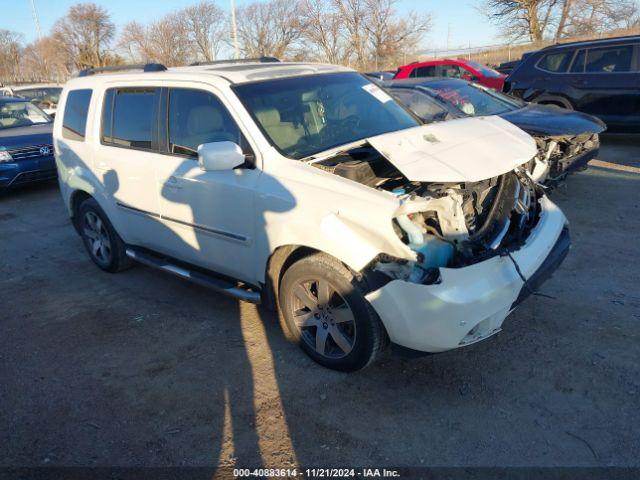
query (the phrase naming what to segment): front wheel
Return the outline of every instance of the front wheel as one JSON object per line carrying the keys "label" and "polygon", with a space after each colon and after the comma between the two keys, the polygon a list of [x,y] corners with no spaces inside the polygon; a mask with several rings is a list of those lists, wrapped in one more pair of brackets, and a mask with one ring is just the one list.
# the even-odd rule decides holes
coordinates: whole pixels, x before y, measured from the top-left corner
{"label": "front wheel", "polygon": [[361,369],[372,363],[386,344],[386,333],[380,319],[364,297],[365,292],[349,270],[338,261],[324,254],[317,254],[300,260],[292,265],[285,273],[281,281],[279,295],[280,307],[288,329],[304,351],[319,364],[335,370],[352,371]]}

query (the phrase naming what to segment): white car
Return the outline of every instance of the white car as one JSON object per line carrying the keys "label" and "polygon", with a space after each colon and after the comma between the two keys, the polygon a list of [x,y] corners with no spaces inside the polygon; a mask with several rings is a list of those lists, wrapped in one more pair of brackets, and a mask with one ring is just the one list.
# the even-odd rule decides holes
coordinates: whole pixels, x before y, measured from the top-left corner
{"label": "white car", "polygon": [[426,126],[363,76],[345,67],[318,64],[254,62],[171,68],[149,63],[142,71],[89,70],[66,83],[54,127],[54,145],[63,200],[92,260],[105,271],[118,272],[137,260],[243,300],[279,308],[291,333],[308,355],[324,366],[342,370],[357,370],[371,363],[389,341],[422,352],[439,352],[475,343],[498,332],[506,316],[564,259],[570,244],[565,217],[521,167],[537,154],[533,138],[498,117],[466,118]]}
{"label": "white car", "polygon": [[12,96],[25,98],[34,103],[46,113],[51,116],[55,115],[60,94],[62,91],[62,86],[57,84],[31,84],[27,85],[8,86],[0,88],[0,96]]}

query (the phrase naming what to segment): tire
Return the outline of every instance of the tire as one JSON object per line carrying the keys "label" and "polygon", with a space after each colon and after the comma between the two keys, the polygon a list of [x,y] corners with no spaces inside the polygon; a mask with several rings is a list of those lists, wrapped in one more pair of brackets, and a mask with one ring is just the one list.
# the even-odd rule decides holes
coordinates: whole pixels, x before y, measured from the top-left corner
{"label": "tire", "polygon": [[386,332],[378,316],[365,298],[365,290],[348,268],[336,260],[324,254],[316,254],[299,260],[287,269],[280,282],[279,297],[280,308],[287,327],[293,338],[308,355],[319,364],[331,369],[343,371],[353,371],[361,369],[373,363],[388,342]]}
{"label": "tire", "polygon": [[133,265],[133,261],[125,254],[125,244],[115,230],[104,212],[92,197],[83,201],[78,210],[78,223],[80,235],[91,259],[98,267],[107,272],[114,273],[127,269]]}

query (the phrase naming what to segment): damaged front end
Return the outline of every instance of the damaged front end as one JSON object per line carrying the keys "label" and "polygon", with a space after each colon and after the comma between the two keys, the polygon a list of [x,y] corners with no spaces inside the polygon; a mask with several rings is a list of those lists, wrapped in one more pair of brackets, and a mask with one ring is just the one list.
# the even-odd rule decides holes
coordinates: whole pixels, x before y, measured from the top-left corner
{"label": "damaged front end", "polygon": [[440,267],[457,268],[468,266],[509,251],[515,251],[522,245],[537,222],[539,213],[539,200],[544,192],[522,167],[485,180],[466,182],[432,182],[410,181],[371,145],[366,144],[315,163],[315,167],[371,187],[393,194],[401,202],[392,221],[396,236],[413,252],[413,260],[400,259],[383,254],[376,258],[366,270],[378,274],[378,283],[398,279],[420,284],[438,283]]}
{"label": "damaged front end", "polygon": [[499,331],[506,316],[554,271],[567,254],[570,243],[564,215],[544,194],[543,189],[523,166],[536,155],[534,140],[522,131],[501,123],[497,120],[485,118],[454,121],[368,139],[356,145],[309,161],[312,166],[394,196],[398,205],[388,219],[390,227],[384,234],[395,248],[376,255],[360,273],[369,290],[365,296],[382,321],[391,341],[404,347],[425,352],[439,352],[468,345],[489,337]]}
{"label": "damaged front end", "polygon": [[599,152],[600,142],[598,133],[588,133],[579,135],[543,136],[535,136],[538,151],[538,155],[526,165],[531,177],[542,183],[552,186],[564,180],[569,173],[586,168],[588,162],[597,157]]}
{"label": "damaged front end", "polygon": [[405,267],[400,269],[383,260],[374,265],[375,270],[384,272],[392,278],[407,280],[415,283],[430,284],[438,281],[438,269],[442,267],[451,268],[465,267],[520,248],[537,222],[539,211],[538,198],[543,195],[541,190],[521,168],[499,176],[478,182],[422,184],[409,194],[400,195],[401,205],[394,220],[394,229],[399,237],[416,255],[415,262],[406,262]]}

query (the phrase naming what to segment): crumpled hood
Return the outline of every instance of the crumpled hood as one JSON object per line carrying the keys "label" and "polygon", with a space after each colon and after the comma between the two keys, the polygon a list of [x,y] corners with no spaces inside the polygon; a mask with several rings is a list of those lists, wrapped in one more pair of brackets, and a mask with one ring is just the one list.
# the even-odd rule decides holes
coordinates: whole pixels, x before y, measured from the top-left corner
{"label": "crumpled hood", "polygon": [[538,153],[534,139],[516,126],[496,116],[488,117],[464,118],[421,126],[368,138],[367,141],[401,172],[409,181],[434,182],[456,182],[485,180],[508,172],[532,159]]}

